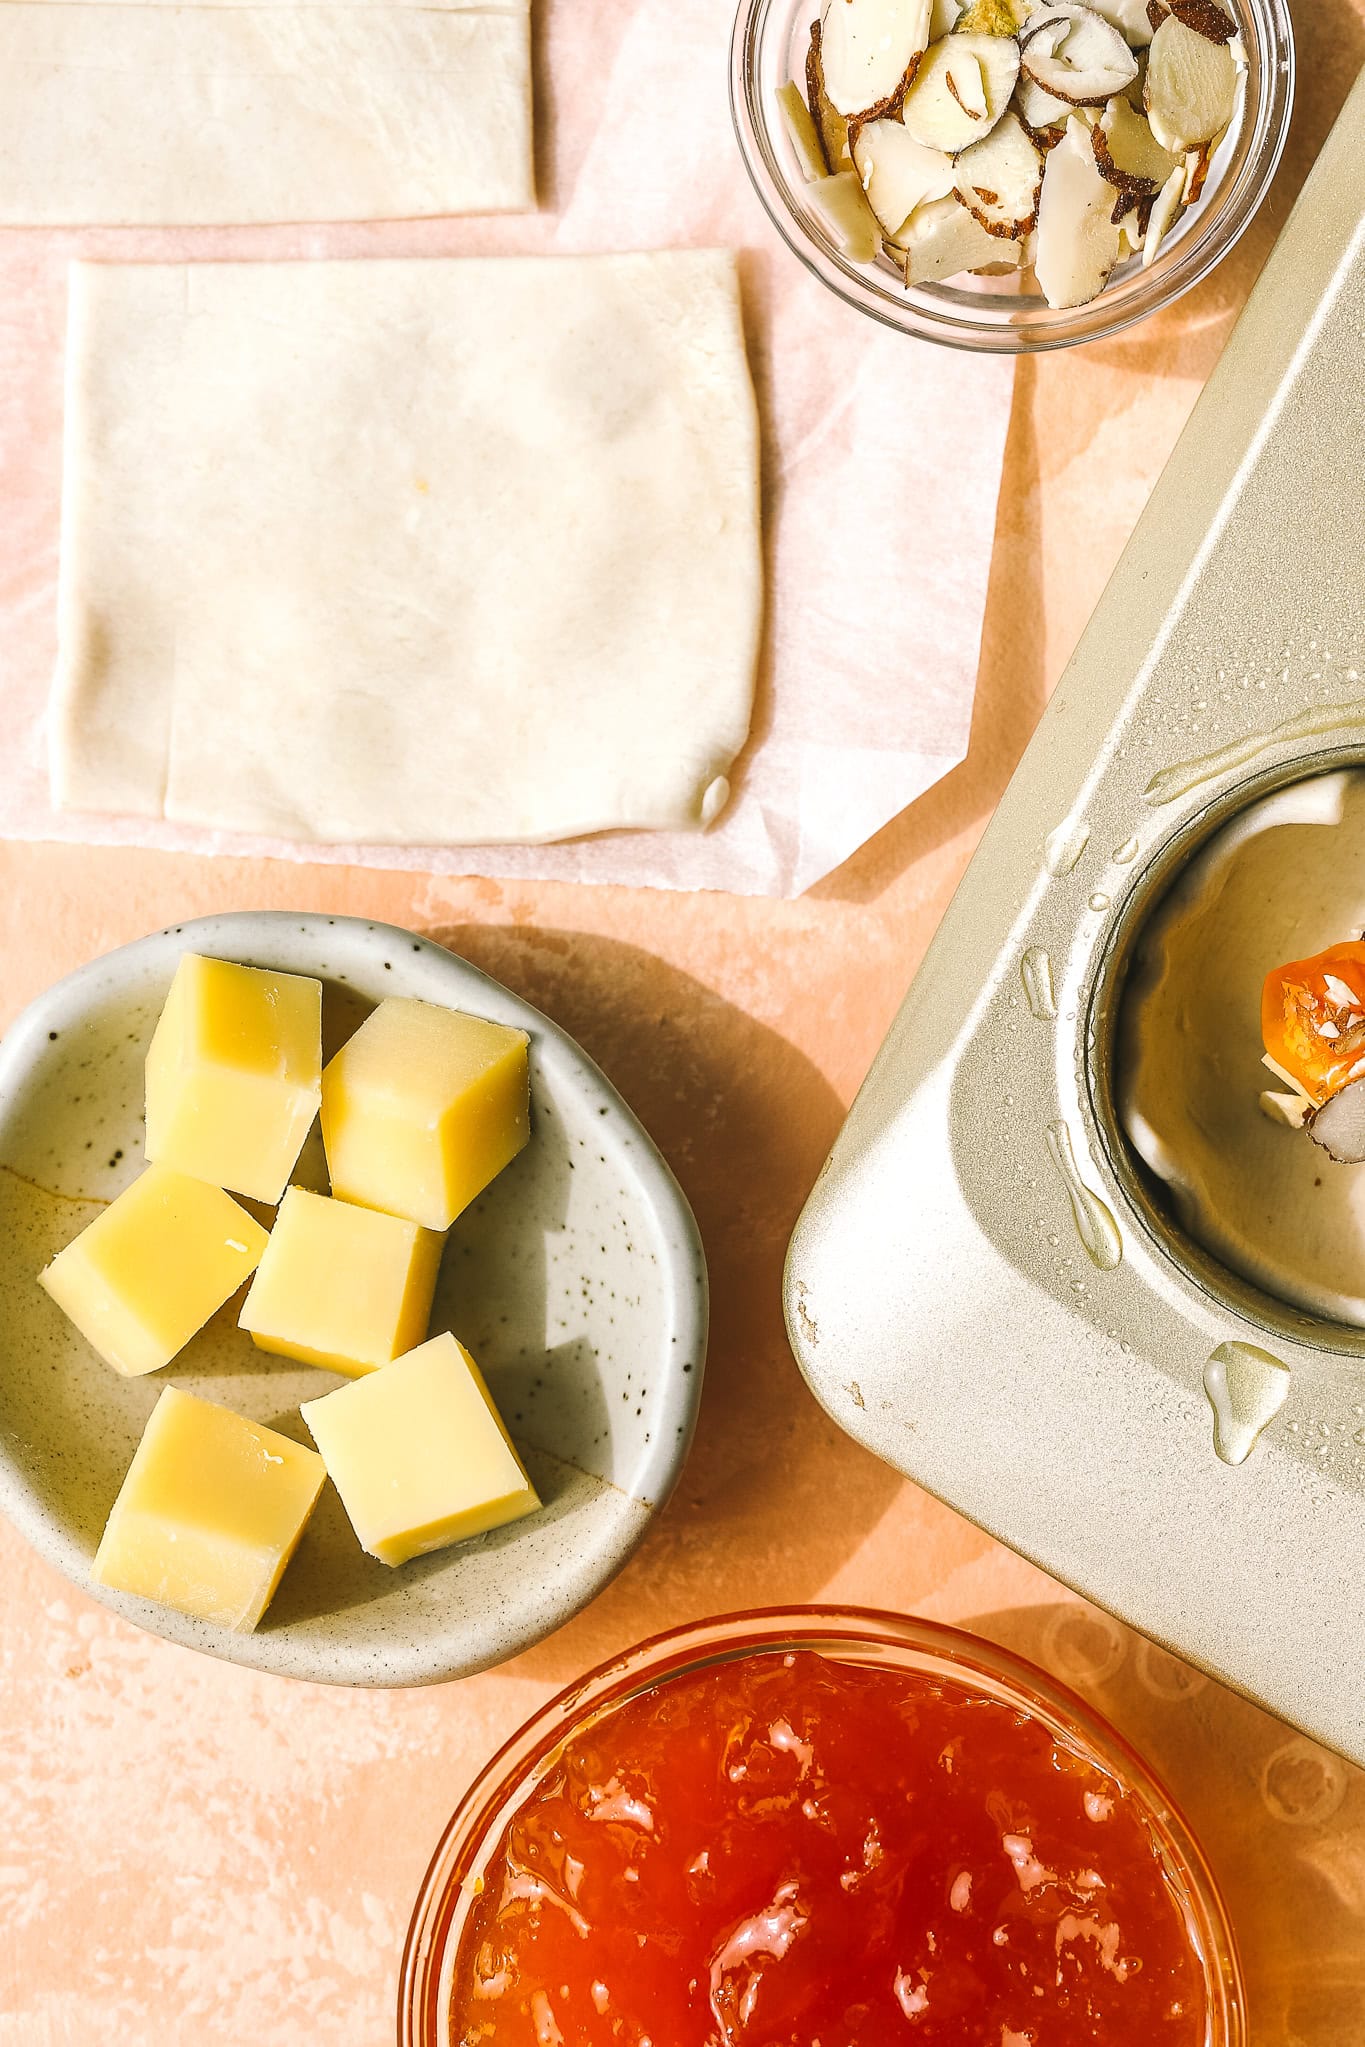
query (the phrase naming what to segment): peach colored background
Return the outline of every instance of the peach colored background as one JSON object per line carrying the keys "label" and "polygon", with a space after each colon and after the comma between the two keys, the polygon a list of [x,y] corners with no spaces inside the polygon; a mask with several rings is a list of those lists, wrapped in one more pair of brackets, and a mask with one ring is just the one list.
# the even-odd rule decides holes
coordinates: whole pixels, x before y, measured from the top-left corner
{"label": "peach colored background", "polygon": [[1290,158],[1261,224],[1219,276],[1163,319],[1107,345],[1020,366],[994,552],[977,711],[968,761],[827,882],[796,903],[454,880],[43,846],[0,846],[0,1020],[80,960],[159,925],[218,908],[285,905],[383,916],[444,938],[568,1025],[615,1078],[665,1149],[694,1204],[710,1253],[716,1318],[700,1433],[679,1490],[629,1571],[578,1621],[504,1670],[454,1686],[404,1694],[339,1693],[268,1680],[134,1633],[50,1573],[0,1527],[0,2047],[186,2047],[198,2042],[269,2047],[384,2047],[406,1917],[440,1827],[471,1772],[529,1710],[585,1666],[649,1631],[729,1606],[827,1597],[890,1605],[969,1623],[1034,1655],[1099,1700],[1164,1770],[1205,1838],[1242,1930],[1257,2047],[1351,2047],[1365,2032],[1365,1778],[1105,1619],[845,1441],[804,1391],[783,1339],[780,1264],[792,1221],[957,879],[1365,50],[1365,0],[1302,0],[1301,97]]}

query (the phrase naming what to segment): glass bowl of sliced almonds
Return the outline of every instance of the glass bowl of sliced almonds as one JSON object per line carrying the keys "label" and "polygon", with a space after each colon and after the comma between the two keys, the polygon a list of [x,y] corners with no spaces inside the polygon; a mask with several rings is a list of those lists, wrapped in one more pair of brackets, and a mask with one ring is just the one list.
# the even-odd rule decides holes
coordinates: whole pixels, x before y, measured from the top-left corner
{"label": "glass bowl of sliced almonds", "polygon": [[736,131],[755,188],[787,244],[832,291],[886,325],[952,346],[1010,354],[1056,348],[1110,335],[1174,300],[1204,277],[1240,237],[1266,194],[1283,149],[1293,95],[1294,45],[1287,0],[818,0],[742,0],[732,45],[731,92]]}

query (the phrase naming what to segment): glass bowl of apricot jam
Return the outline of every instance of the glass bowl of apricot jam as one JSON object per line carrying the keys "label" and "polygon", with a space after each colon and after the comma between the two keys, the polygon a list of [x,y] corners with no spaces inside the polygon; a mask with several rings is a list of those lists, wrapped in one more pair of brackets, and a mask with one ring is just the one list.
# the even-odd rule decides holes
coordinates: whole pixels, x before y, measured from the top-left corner
{"label": "glass bowl of apricot jam", "polygon": [[401,2047],[974,2047],[1245,2047],[1244,2003],[1234,1942],[1215,1883],[1187,1826],[1141,1758],[1087,1705],[1025,1661],[951,1627],[846,1607],[736,1614],[656,1638],[591,1674],[547,1705],[494,1757],[457,1809],[430,1867],[408,1934],[398,2003]]}

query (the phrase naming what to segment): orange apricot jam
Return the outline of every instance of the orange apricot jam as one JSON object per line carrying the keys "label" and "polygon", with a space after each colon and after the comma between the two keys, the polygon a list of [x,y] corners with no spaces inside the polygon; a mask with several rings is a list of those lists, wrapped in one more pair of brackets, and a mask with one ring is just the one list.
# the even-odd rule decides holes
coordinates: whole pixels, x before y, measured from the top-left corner
{"label": "orange apricot jam", "polygon": [[1263,983],[1262,1034],[1268,1055],[1320,1105],[1365,1071],[1365,941],[1346,941],[1308,958],[1274,968]]}
{"label": "orange apricot jam", "polygon": [[845,1663],[808,1651],[756,1654],[689,1670],[609,1710],[566,1741],[502,1834],[464,1927],[453,1974],[450,2039],[469,2047],[913,2047],[1203,2047],[1207,2021],[1204,1967],[1158,1840],[1137,1797],[1026,1711],[935,1675]]}

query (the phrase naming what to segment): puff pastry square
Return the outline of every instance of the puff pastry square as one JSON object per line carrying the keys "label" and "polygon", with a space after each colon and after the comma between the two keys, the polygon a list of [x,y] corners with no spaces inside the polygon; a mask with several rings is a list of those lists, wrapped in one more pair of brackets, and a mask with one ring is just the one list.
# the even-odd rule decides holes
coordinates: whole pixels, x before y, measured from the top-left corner
{"label": "puff pastry square", "polygon": [[610,829],[700,826],[724,804],[728,772],[748,733],[762,609],[757,423],[731,252],[687,251],[619,256],[72,267],[58,657],[51,725],[54,800],[60,808],[130,813],[240,832],[336,843],[460,844],[544,841]]}
{"label": "puff pastry square", "polygon": [[4,0],[0,7],[0,225],[154,225],[315,222],[530,210],[533,206],[530,7],[384,4],[382,0],[342,0],[340,4],[170,5],[161,0]]}

